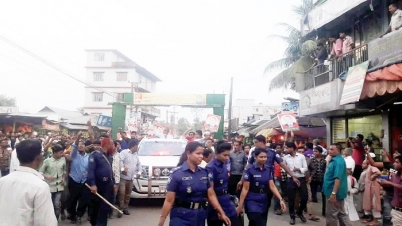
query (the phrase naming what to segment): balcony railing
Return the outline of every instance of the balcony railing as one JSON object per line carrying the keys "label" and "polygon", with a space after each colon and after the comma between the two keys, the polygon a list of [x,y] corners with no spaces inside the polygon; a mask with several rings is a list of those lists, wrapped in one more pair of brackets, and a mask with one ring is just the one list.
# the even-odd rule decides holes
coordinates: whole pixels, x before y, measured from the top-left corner
{"label": "balcony railing", "polygon": [[304,73],[304,79],[300,80],[305,83],[302,86],[298,85],[300,91],[306,90],[332,81],[337,78],[338,78],[341,73],[347,72],[348,68],[359,64],[364,62],[368,60],[368,49],[367,44],[358,47],[347,53],[335,59],[330,60],[328,65],[324,65],[324,64],[313,67]]}

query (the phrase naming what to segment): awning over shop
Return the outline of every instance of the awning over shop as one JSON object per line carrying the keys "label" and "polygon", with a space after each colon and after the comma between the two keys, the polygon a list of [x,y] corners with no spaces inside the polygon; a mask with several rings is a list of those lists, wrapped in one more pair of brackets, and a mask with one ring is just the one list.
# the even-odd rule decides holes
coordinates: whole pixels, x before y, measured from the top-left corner
{"label": "awning over shop", "polygon": [[274,129],[270,128],[272,129],[264,129],[257,133],[256,136],[261,135],[263,135],[265,137],[270,137],[273,132]]}
{"label": "awning over shop", "polygon": [[402,90],[402,63],[398,63],[367,73],[364,84],[360,98],[362,100],[373,97],[377,96],[381,96],[385,94],[391,94]]}

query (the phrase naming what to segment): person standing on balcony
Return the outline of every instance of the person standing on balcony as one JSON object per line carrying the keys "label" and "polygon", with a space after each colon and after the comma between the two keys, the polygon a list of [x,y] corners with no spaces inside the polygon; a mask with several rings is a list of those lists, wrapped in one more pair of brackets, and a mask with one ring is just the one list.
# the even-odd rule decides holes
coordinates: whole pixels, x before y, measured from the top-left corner
{"label": "person standing on balcony", "polygon": [[389,5],[389,11],[392,15],[390,23],[385,33],[380,36],[380,38],[389,33],[397,30],[402,27],[402,10],[398,9],[396,3],[393,3]]}
{"label": "person standing on balcony", "polygon": [[325,49],[323,42],[322,44],[321,42],[317,44],[317,53],[316,58],[315,60],[317,61],[317,65],[321,65],[325,63],[323,62],[328,58],[328,54],[326,48]]}
{"label": "person standing on balcony", "polygon": [[343,41],[342,49],[342,53],[345,54],[353,50],[355,47],[354,39],[351,36],[347,35],[345,31],[341,31],[343,32],[340,32],[340,37]]}
{"label": "person standing on balcony", "polygon": [[336,35],[331,35],[333,36],[330,36],[329,40],[332,44],[332,48],[331,53],[329,57],[329,59],[336,57],[336,58],[341,56],[342,55],[342,51],[343,41],[341,38],[336,38]]}

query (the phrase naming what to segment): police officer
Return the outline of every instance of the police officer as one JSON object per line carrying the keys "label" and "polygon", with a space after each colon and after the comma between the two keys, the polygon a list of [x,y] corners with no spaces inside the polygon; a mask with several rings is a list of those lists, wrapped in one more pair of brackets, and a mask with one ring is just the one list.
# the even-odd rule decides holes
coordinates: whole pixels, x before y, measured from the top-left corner
{"label": "police officer", "polygon": [[202,145],[197,142],[191,142],[186,145],[185,151],[187,159],[182,158],[178,165],[181,165],[173,170],[169,178],[167,186],[167,193],[161,214],[158,226],[163,226],[166,218],[170,211],[170,226],[204,226],[206,218],[206,201],[209,200],[209,205],[213,206],[227,225],[230,225],[230,219],[225,214],[218,201],[214,191],[210,186],[210,183],[207,171],[198,166],[201,162],[203,158],[203,154],[204,150]]}
{"label": "police officer", "polygon": [[280,200],[280,204],[283,211],[286,211],[286,206],[281,196],[274,183],[271,171],[271,168],[266,165],[267,157],[267,150],[263,148],[256,148],[254,152],[256,161],[251,165],[247,166],[243,176],[244,181],[239,203],[239,205],[237,208],[237,212],[239,213],[243,212],[243,205],[249,220],[249,226],[266,226],[268,214],[268,189]]}
{"label": "police officer", "polygon": [[[110,202],[112,199],[113,189],[117,189],[113,176],[112,165],[113,159],[111,155],[114,149],[114,145],[113,141],[109,137],[101,140],[101,150],[96,150],[92,152],[89,158],[89,162],[88,177],[87,183],[91,186],[91,191],[94,193],[98,192],[103,197]],[[103,201],[98,197],[93,200],[93,211],[91,215],[90,220],[91,225],[106,226],[107,224],[108,213],[110,212],[110,207]]]}
{"label": "police officer", "polygon": [[[254,138],[254,141],[255,147],[254,151],[252,150],[250,155],[249,156],[248,165],[252,165],[255,161],[255,149],[260,148],[265,149],[267,153],[267,158],[266,163],[267,167],[269,167],[272,178],[274,178],[274,163],[277,162],[287,173],[291,178],[295,184],[300,185],[300,183],[298,179],[294,176],[292,171],[289,168],[283,161],[279,154],[278,154],[273,150],[269,148],[266,147],[266,139],[263,135],[259,135]],[[269,189],[268,191],[268,209],[270,208],[271,202],[273,195]],[[243,180],[238,183],[238,190],[240,190]]]}
{"label": "police officer", "polygon": [[[218,141],[217,146],[215,158],[207,164],[206,169],[208,172],[208,176],[210,180],[211,188],[214,190],[219,202],[225,213],[230,219],[232,226],[239,226],[239,220],[237,216],[236,209],[228,193],[228,183],[229,179],[228,172],[227,168],[225,164],[228,161],[231,149],[232,149],[231,144],[224,141]],[[208,206],[208,215],[207,220],[208,226],[221,226],[225,223],[221,220],[220,220],[215,210],[210,206]]]}

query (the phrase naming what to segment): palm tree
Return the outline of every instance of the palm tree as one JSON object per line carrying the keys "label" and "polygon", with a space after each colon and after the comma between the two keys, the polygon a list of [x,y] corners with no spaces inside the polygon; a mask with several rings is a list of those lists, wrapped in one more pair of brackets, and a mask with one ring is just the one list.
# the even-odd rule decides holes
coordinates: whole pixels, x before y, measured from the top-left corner
{"label": "palm tree", "polygon": [[[269,38],[272,39],[278,39],[287,43],[288,45],[284,52],[284,57],[271,63],[266,67],[265,72],[269,72],[274,69],[283,68],[288,68],[274,77],[268,89],[272,90],[279,88],[286,88],[294,83],[294,73],[289,72],[290,67],[300,60],[303,55],[307,55],[311,53],[311,48],[315,48],[314,45],[310,47],[311,42],[305,46],[305,51],[306,52],[302,53],[301,42],[301,34],[300,30],[287,23],[281,23],[277,25],[282,28],[286,31],[286,35],[270,35]],[[301,0],[301,4],[293,7],[292,12],[297,15],[299,20],[300,20],[306,16],[314,6],[313,0]],[[300,71],[305,68],[302,66],[307,66],[309,63],[307,58],[305,58],[303,63],[297,67]],[[290,88],[294,89],[294,85]]]}

